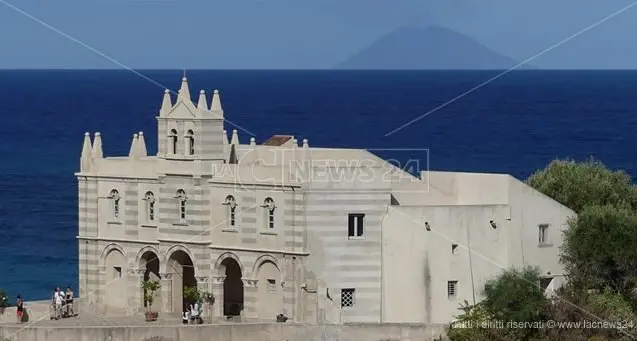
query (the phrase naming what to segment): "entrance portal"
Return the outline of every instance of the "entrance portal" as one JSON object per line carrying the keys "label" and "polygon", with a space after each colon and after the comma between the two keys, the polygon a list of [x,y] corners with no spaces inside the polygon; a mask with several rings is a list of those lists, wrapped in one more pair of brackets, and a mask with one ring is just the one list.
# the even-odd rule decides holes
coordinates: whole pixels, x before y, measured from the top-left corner
{"label": "entrance portal", "polygon": [[188,309],[191,302],[186,302],[183,296],[184,290],[187,287],[196,287],[197,283],[195,278],[193,262],[187,253],[181,250],[178,250],[170,255],[167,265],[167,272],[172,274],[172,312],[183,312],[187,307]]}
{"label": "entrance portal", "polygon": [[220,263],[225,269],[225,278],[223,286],[224,293],[223,294],[223,314],[226,316],[239,316],[244,306],[244,293],[241,269],[237,261],[231,258],[227,258]]}
{"label": "entrance portal", "polygon": [[[154,252],[150,251],[145,251],[142,255],[140,259],[140,268],[145,268],[144,276],[143,277],[143,281],[154,280],[160,280],[159,271],[159,260],[157,256]],[[158,292],[153,303],[153,307],[156,309],[162,306],[161,300],[161,296]],[[147,308],[147,304],[144,298],[146,294],[145,290],[142,287],[141,291],[143,306]]]}

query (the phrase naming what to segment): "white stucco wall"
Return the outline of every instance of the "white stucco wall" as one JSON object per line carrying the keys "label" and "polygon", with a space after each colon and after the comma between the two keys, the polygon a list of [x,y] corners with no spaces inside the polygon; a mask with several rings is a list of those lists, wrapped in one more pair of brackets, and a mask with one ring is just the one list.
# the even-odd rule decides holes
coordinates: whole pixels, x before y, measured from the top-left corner
{"label": "white stucco wall", "polygon": [[[478,300],[485,281],[499,272],[507,256],[506,244],[507,232],[505,228],[493,229],[488,221],[505,216],[508,212],[507,206],[470,206],[390,207],[383,221],[383,280],[382,284],[383,300],[383,322],[430,323],[448,323],[458,311],[459,304],[466,300],[473,303],[474,290]],[[457,281],[457,295],[451,298],[447,296],[447,281]],[[429,223],[432,231],[426,231],[425,222]],[[459,245],[452,254],[452,244]],[[469,253],[469,246],[474,251]]]}
{"label": "white stucco wall", "polygon": [[[446,178],[466,184],[457,188],[459,193],[468,193],[467,202],[476,200],[497,202],[491,205],[414,206],[391,206],[383,220],[382,229],[383,238],[382,251],[383,264],[382,299],[382,322],[447,323],[462,311],[457,309],[464,300],[473,303],[482,299],[485,283],[509,267],[538,266],[542,274],[555,276],[564,273],[559,261],[559,248],[566,221],[574,212],[509,176],[496,175],[498,180],[491,184],[508,193],[489,197],[477,194],[471,195],[471,183],[452,175]],[[549,245],[538,245],[539,224],[549,224]],[[447,281],[458,281],[458,295],[452,299],[447,298]],[[472,187],[479,191],[485,190],[483,185]],[[429,222],[432,231],[426,231],[425,222]],[[458,244],[455,253],[451,251],[452,244]],[[495,222],[496,228],[491,225],[490,221]],[[511,203],[506,205],[505,198]]]}

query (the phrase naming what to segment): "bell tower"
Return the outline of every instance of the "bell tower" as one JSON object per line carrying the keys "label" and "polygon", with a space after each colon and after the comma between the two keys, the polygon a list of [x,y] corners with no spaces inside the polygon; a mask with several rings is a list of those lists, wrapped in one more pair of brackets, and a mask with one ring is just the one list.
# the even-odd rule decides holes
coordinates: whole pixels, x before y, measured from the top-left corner
{"label": "bell tower", "polygon": [[205,91],[201,89],[196,106],[191,100],[188,82],[185,73],[174,105],[172,101],[170,91],[166,88],[158,118],[158,157],[175,160],[224,160],[224,133],[223,129],[224,117],[218,90],[213,91],[210,109],[208,106]]}

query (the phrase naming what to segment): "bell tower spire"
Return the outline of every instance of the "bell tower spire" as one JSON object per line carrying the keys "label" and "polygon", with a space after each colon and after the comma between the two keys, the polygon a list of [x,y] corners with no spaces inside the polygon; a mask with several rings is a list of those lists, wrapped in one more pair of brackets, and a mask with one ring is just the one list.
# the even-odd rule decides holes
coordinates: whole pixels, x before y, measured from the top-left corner
{"label": "bell tower spire", "polygon": [[[165,94],[161,109],[157,118],[158,122],[157,128],[158,148],[157,157],[173,160],[202,161],[222,161],[228,159],[225,154],[223,126],[224,121],[218,92],[214,91],[212,95],[212,102],[208,99],[204,90],[198,91],[198,98],[194,103],[190,93],[186,70],[182,68],[183,74],[177,100],[171,103],[169,93]],[[137,137],[135,149],[141,149],[132,153],[144,156],[143,148],[144,144],[141,132]]]}
{"label": "bell tower spire", "polygon": [[184,74],[183,74],[181,86],[179,90],[179,95],[181,100],[190,102],[192,100],[191,99],[188,82],[185,69],[184,70]]}

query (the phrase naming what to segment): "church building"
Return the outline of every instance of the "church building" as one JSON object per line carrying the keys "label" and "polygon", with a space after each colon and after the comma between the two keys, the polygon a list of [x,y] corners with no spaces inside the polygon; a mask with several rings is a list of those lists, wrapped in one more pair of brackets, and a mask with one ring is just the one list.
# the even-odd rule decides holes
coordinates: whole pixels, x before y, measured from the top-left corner
{"label": "church building", "polygon": [[449,323],[465,300],[471,303],[481,300],[485,283],[507,267],[539,266],[545,278],[540,285],[545,286],[564,272],[557,258],[563,230],[574,212],[508,175],[422,171],[415,176],[364,149],[321,148],[289,135],[275,135],[258,145],[254,137],[241,144],[237,129],[227,139],[220,93],[214,89],[209,100],[202,89],[195,105],[192,100],[186,76],[176,97],[166,90],[157,117],[157,153],[149,156],[143,132],[133,134],[128,156],[104,157],[102,144],[109,141],[98,132],[85,135],[77,176],[79,203],[79,294],[96,311],[106,315],[136,315],[145,312],[142,281],[154,278],[162,283],[152,309],[161,313],[181,313],[185,307],[184,289],[192,286],[216,296],[212,311],[214,318],[237,315],[250,319],[272,321],[281,313],[300,323]]}

